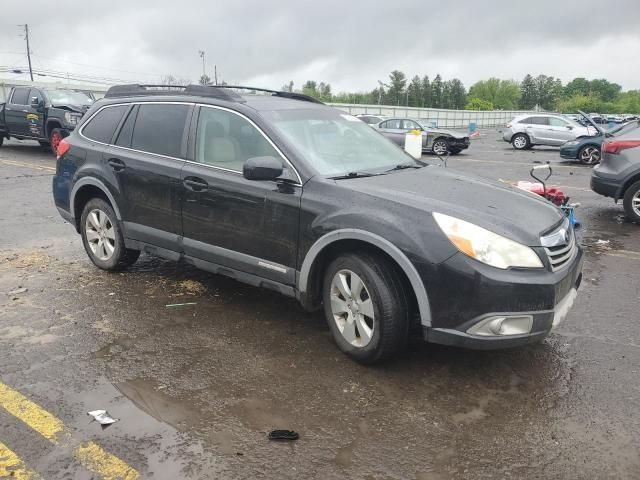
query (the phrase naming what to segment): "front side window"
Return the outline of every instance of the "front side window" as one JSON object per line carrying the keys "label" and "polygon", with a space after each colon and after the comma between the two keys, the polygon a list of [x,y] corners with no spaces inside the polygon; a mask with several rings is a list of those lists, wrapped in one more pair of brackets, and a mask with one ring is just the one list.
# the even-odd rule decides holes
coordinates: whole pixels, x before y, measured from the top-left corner
{"label": "front side window", "polygon": [[332,109],[299,109],[268,111],[261,112],[273,125],[292,149],[295,149],[308,165],[322,175],[333,176],[354,172],[377,171],[414,161],[393,143],[378,132],[354,117]]}
{"label": "front side window", "polygon": [[142,151],[172,157],[181,157],[183,137],[187,118],[190,107],[182,104],[140,104],[131,141],[131,148]]}
{"label": "front side window", "polygon": [[28,99],[29,104],[31,104],[32,99],[35,97],[38,101],[39,103],[43,102],[43,98],[42,95],[39,90],[31,88]]}
{"label": "front side window", "polygon": [[389,120],[382,124],[382,128],[389,129],[400,129],[401,127],[401,121],[397,119],[393,120]]}
{"label": "front side window", "polygon": [[89,139],[106,144],[110,143],[117,127],[126,111],[130,107],[127,105],[118,105],[118,106],[102,108],[82,129],[82,134]]}
{"label": "front side window", "polygon": [[196,137],[196,161],[204,164],[241,172],[244,164],[249,158],[264,156],[271,156],[277,158],[281,158],[278,152],[264,136],[248,121],[244,118],[231,112],[215,108],[201,107],[198,122]]}
{"label": "front side window", "polygon": [[549,124],[550,126],[559,127],[565,127],[570,124],[569,123],[562,119],[555,117],[550,117],[549,120]]}
{"label": "front side window", "polygon": [[420,129],[420,126],[415,122],[411,120],[403,120],[403,129],[406,130]]}
{"label": "front side window", "polygon": [[11,103],[18,105],[29,105],[28,97],[30,89],[28,88],[15,88],[12,96]]}

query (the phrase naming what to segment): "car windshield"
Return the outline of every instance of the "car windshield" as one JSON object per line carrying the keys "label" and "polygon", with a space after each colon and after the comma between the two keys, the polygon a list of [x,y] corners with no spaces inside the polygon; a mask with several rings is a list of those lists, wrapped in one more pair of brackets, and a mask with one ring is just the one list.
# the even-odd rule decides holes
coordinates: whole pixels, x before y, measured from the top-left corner
{"label": "car windshield", "polygon": [[50,90],[47,89],[46,92],[52,104],[88,105],[93,103],[92,99],[84,93],[72,90],[66,90],[62,89]]}
{"label": "car windshield", "polygon": [[435,124],[432,122],[428,120],[422,119],[417,119],[416,121],[424,128],[436,128]]}
{"label": "car windshield", "polygon": [[293,110],[262,111],[262,115],[270,120],[279,132],[318,173],[327,176],[337,176],[352,173],[377,173],[401,164],[418,164],[406,153],[369,126],[353,116],[331,109],[297,109]]}

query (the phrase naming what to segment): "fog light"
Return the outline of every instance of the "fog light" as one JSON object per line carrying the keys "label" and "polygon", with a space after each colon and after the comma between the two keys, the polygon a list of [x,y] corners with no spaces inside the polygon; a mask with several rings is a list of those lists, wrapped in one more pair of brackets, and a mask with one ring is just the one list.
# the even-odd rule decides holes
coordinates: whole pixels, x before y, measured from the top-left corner
{"label": "fog light", "polygon": [[533,317],[529,315],[522,315],[520,316],[497,316],[489,317],[477,323],[466,331],[470,334],[484,336],[499,336],[518,335],[530,333],[533,325]]}

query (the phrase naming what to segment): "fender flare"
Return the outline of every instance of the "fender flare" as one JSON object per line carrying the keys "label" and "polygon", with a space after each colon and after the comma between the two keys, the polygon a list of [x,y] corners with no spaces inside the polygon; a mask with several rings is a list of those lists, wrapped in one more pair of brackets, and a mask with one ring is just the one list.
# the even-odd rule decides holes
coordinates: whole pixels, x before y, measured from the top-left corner
{"label": "fender flare", "polygon": [[[54,128],[58,128],[63,129],[63,123],[59,118],[55,117],[51,118],[47,118],[47,119],[44,125],[44,135],[48,140],[50,132]],[[55,124],[59,125],[59,127],[53,127],[50,125]]]}
{"label": "fender flare", "polygon": [[418,306],[422,326],[431,327],[431,309],[426,289],[415,267],[403,252],[391,242],[380,236],[363,230],[347,228],[333,231],[326,234],[317,240],[307,252],[298,276],[298,289],[301,294],[306,293],[312,266],[318,255],[329,245],[340,240],[359,240],[373,245],[381,249],[391,257],[403,271],[408,279],[414,291]]}
{"label": "fender flare", "polygon": [[70,210],[75,220],[75,199],[78,191],[83,187],[89,185],[99,188],[107,197],[109,200],[118,220],[122,220],[119,208],[112,194],[103,182],[93,177],[83,177],[75,183],[70,196]]}

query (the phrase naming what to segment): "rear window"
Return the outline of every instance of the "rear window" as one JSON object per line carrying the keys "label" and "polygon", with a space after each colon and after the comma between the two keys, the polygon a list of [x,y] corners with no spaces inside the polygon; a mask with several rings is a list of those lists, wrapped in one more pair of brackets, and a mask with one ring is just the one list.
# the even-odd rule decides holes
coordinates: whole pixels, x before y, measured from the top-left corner
{"label": "rear window", "polygon": [[11,103],[21,105],[26,105],[29,103],[28,100],[29,88],[15,88],[12,96]]}
{"label": "rear window", "polygon": [[130,107],[127,105],[118,105],[120,106],[106,107],[91,119],[87,125],[83,127],[82,132],[83,135],[91,140],[107,144],[110,143],[117,127],[126,111]]}
{"label": "rear window", "polygon": [[132,138],[131,148],[147,152],[173,157],[180,157],[182,142],[188,112],[190,107],[186,105],[172,104],[144,104],[139,107]]}

